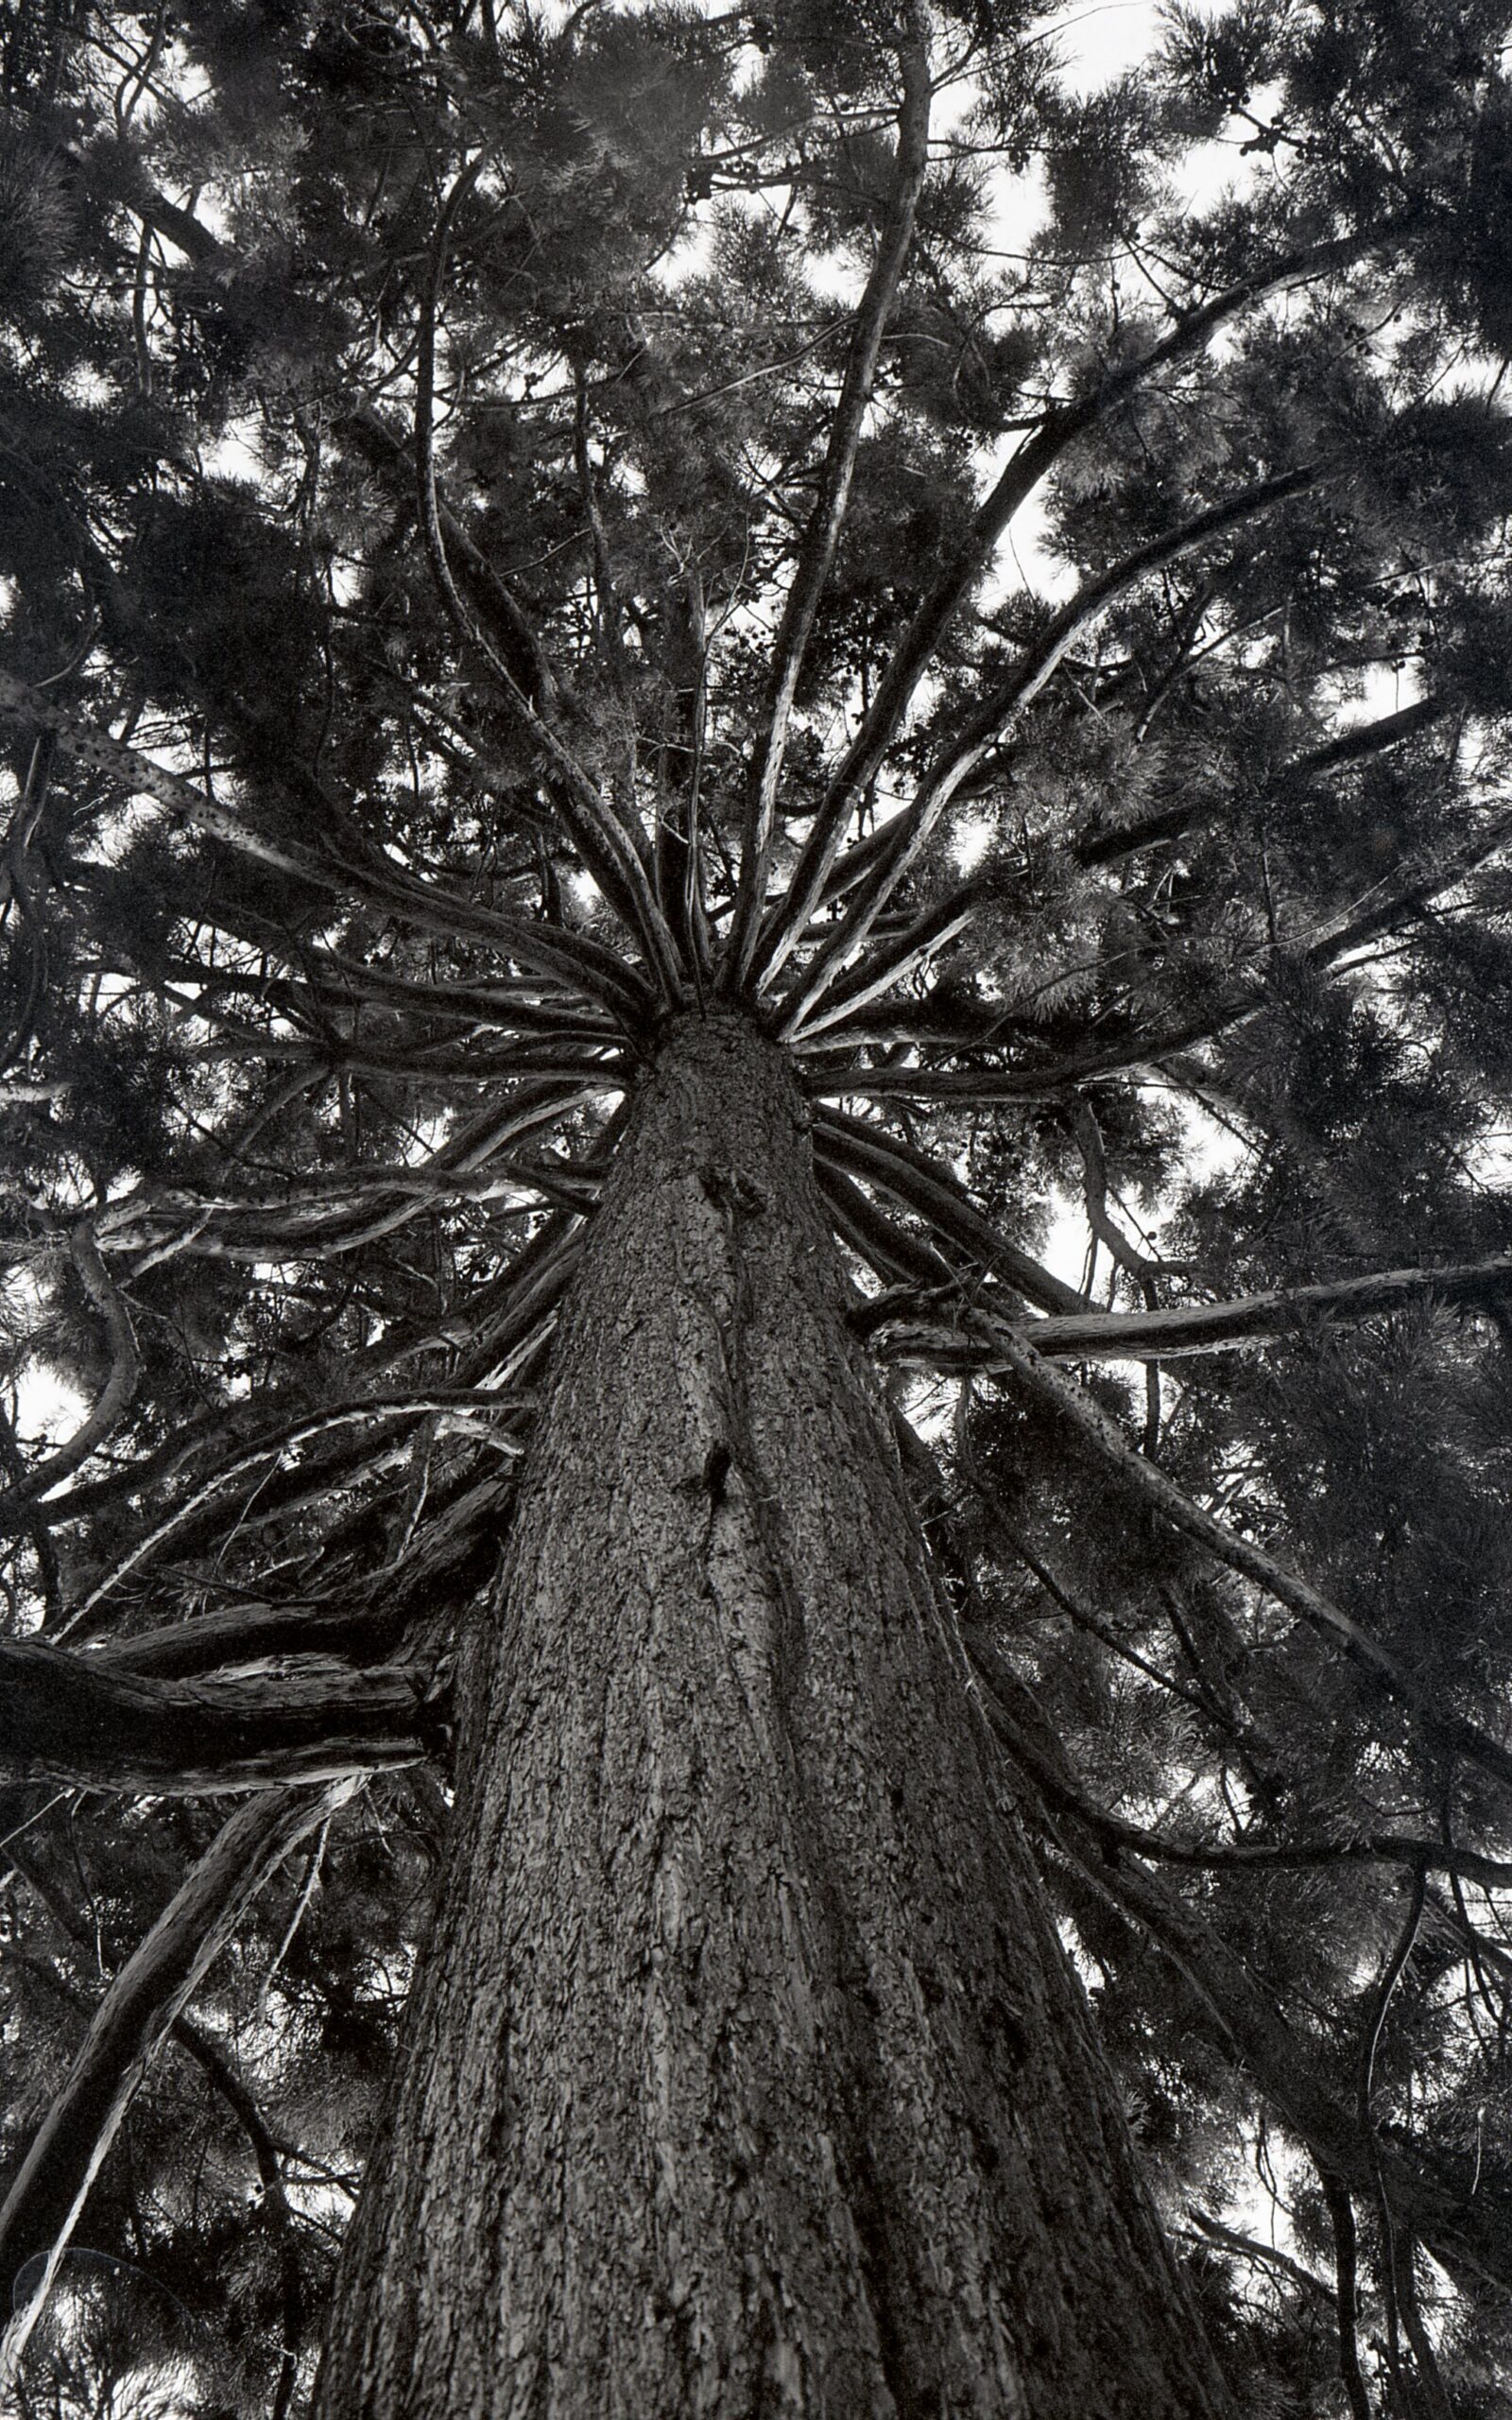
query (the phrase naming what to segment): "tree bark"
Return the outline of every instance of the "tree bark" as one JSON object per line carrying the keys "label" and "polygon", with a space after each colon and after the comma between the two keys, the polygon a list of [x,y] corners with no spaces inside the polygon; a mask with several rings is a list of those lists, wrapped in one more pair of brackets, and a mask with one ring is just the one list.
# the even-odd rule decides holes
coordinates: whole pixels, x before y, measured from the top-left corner
{"label": "tree bark", "polygon": [[438,1737],[422,1703],[423,1675],[409,1666],[334,1671],[290,1660],[276,1674],[175,1682],[136,1675],[105,1657],[26,1640],[0,1642],[0,1786],[49,1781],[91,1789],[169,1794],[198,1794],[326,1780],[414,1763],[435,1750]]}
{"label": "tree bark", "polygon": [[321,2420],[660,2420],[979,2415],[979,2420],[1214,2420],[1231,2408],[1142,2187],[1117,2097],[1028,1858],[987,1782],[985,1732],[905,1495],[885,1412],[846,1323],[846,1288],[813,1177],[807,1115],[784,1055],[732,1014],[674,1025],[644,1084],[569,1299],[497,1603],[464,1685],[461,1765],[449,1879],[338,2288],[317,2406]]}
{"label": "tree bark", "polygon": [[[1512,1291],[1512,1256],[1503,1253],[1479,1263],[1379,1270],[1349,1278],[1272,1290],[1219,1301],[1125,1312],[1095,1310],[1026,1322],[1022,1331],[1041,1357],[1081,1362],[1096,1358],[1160,1360],[1264,1345],[1306,1333],[1317,1323],[1360,1320],[1430,1302],[1461,1308],[1494,1304]],[[877,1297],[852,1323],[870,1336],[887,1330],[884,1350],[888,1360],[995,1374],[1004,1367],[989,1340],[942,1321],[908,1317],[908,1305]]]}

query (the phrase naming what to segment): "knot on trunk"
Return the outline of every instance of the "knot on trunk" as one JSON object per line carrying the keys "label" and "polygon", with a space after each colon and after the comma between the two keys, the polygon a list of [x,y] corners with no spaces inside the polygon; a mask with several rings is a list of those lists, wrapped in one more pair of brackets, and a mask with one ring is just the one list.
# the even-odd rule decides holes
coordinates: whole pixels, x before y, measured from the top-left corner
{"label": "knot on trunk", "polygon": [[705,1163],[698,1170],[699,1181],[708,1198],[728,1220],[735,1222],[742,1219],[759,1217],[767,1207],[767,1198],[759,1185],[743,1171],[724,1167],[713,1163]]}

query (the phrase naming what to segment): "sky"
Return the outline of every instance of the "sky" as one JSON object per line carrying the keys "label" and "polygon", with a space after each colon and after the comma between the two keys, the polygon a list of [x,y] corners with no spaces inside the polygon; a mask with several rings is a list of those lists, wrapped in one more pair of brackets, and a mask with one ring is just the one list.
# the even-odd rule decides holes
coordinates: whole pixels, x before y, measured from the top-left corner
{"label": "sky", "polygon": [[[1094,5],[1071,7],[1052,24],[1070,84],[1081,94],[1092,93],[1141,62],[1157,41],[1161,11],[1155,0],[1094,0]],[[23,1426],[32,1435],[68,1433],[85,1408],[76,1393],[37,1370],[23,1393]],[[1089,1231],[1079,1203],[1060,1201],[1042,1255],[1059,1277],[1078,1286],[1084,1277]],[[1228,2215],[1273,2242],[1289,2240],[1283,2215],[1258,2186]],[[1044,564],[1036,546],[1033,515],[1025,515],[1011,533],[1017,570],[1048,590],[1055,588],[1058,568]],[[1200,167],[1199,184],[1211,193],[1238,166],[1233,149],[1212,145]],[[228,457],[215,465],[223,473],[256,477],[256,460],[233,435],[227,440]],[[1193,1137],[1198,1148],[1216,1153],[1221,1148],[1215,1137]]]}

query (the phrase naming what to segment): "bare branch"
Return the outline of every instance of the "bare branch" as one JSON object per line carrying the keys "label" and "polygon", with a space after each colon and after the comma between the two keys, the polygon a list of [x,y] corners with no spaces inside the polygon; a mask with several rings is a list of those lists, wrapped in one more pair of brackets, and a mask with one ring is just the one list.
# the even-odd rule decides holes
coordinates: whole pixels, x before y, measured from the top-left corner
{"label": "bare branch", "polygon": [[46,1781],[84,1788],[163,1794],[197,1794],[326,1779],[415,1761],[431,1751],[420,1711],[423,1680],[408,1668],[198,1682],[175,1682],[141,1677],[94,1656],[28,1640],[0,1642],[0,1781],[8,1785]]}
{"label": "bare branch", "polygon": [[[1428,1301],[1464,1306],[1497,1301],[1512,1289],[1512,1255],[1498,1255],[1482,1263],[1396,1270],[1211,1303],[1134,1312],[1097,1311],[1047,1317],[1025,1331],[1036,1352],[1057,1360],[1155,1360],[1263,1345],[1305,1333],[1317,1322],[1364,1319]],[[977,1329],[951,1324],[949,1307],[935,1309],[916,1297],[878,1303],[870,1326],[897,1323],[888,1357],[918,1358],[953,1369],[994,1370],[993,1347]]]}
{"label": "bare branch", "polygon": [[834,1112],[819,1112],[815,1120],[816,1151],[888,1193],[934,1227],[947,1243],[963,1249],[984,1268],[1040,1306],[1062,1312],[1085,1310],[1085,1299],[995,1231],[947,1169],[878,1128]]}
{"label": "bare branch", "polygon": [[[144,2073],[250,1901],[299,1841],[322,1823],[352,1788],[347,1784],[334,1789],[261,1796],[233,1814],[107,1992],[68,2077],[31,2145],[0,2212],[0,2306],[9,2316],[0,2346],[0,2393],[9,2388],[88,2194]],[[36,2282],[18,2291],[18,2282],[35,2262],[41,2264]]]}
{"label": "bare branch", "polygon": [[852,322],[849,354],[816,497],[773,647],[760,738],[751,769],[735,909],[725,962],[729,984],[738,991],[744,983],[765,904],[776,819],[776,803],[791,713],[816,614],[830,573],[846,512],[852,475],[884,336],[907,259],[918,202],[927,169],[931,91],[928,64],[928,13],[912,0],[901,59],[903,85],[892,192],[879,233],[876,257]]}
{"label": "bare branch", "polygon": [[103,1261],[88,1225],[76,1227],[69,1239],[69,1254],[91,1300],[105,1322],[112,1356],[111,1370],[89,1413],[68,1440],[17,1483],[0,1493],[0,1527],[29,1527],[39,1496],[77,1470],[115,1429],[130,1406],[141,1366],[129,1313]]}
{"label": "bare branch", "polygon": [[1474,1724],[1427,1698],[1403,1665],[1350,1616],[1288,1566],[1198,1506],[1160,1469],[1134,1449],[1117,1424],[1085,1390],[1041,1357],[1022,1335],[994,1322],[990,1328],[1007,1368],[1035,1394],[1047,1403],[1083,1437],[1122,1482],[1175,1527],[1259,1587],[1339,1648],[1349,1661],[1379,1683],[1409,1712],[1421,1734],[1437,1751],[1463,1756],[1506,1787],[1512,1787],[1512,1751]]}

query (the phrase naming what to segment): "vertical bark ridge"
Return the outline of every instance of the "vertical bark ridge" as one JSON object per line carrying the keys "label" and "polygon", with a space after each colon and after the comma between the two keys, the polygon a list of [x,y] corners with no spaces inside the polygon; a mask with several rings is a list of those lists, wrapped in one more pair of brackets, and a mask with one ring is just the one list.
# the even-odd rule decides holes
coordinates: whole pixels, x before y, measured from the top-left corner
{"label": "vertical bark ridge", "polygon": [[885,1411],[845,1322],[845,1287],[813,1175],[806,1112],[783,1054],[738,1017],[680,1019],[656,1059],[585,1246],[521,1499],[498,1604],[472,1668],[449,1885],[342,2278],[318,2406],[323,2420],[1214,2420],[1229,2408],[1140,2186],[1116,2095],[1025,1852],[993,1804],[966,1680],[905,1498]]}

